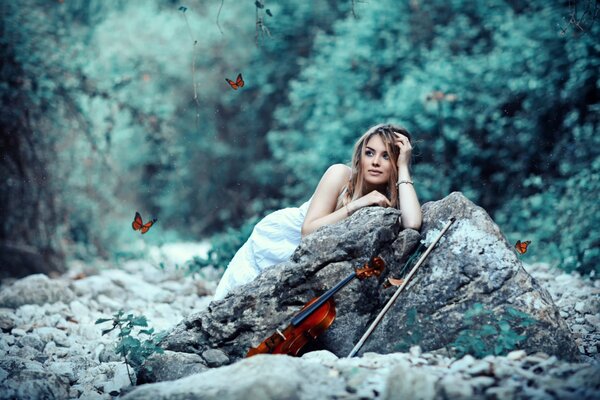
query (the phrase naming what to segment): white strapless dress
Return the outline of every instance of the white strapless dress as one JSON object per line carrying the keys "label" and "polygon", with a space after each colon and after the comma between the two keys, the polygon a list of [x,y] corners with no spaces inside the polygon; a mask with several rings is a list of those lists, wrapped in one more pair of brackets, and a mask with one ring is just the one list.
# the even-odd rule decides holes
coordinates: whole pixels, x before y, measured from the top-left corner
{"label": "white strapless dress", "polygon": [[216,289],[214,300],[221,300],[233,289],[254,280],[264,269],[288,260],[301,241],[301,227],[312,198],[300,206],[282,209],[269,214],[256,225],[247,241],[237,252],[230,262]]}

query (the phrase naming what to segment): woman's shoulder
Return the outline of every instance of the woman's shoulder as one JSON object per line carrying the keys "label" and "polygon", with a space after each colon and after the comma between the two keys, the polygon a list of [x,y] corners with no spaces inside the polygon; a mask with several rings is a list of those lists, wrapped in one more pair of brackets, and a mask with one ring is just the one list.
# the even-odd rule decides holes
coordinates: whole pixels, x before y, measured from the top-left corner
{"label": "woman's shoulder", "polygon": [[334,193],[338,194],[342,189],[348,182],[350,180],[352,171],[351,168],[346,165],[342,164],[332,164],[327,170],[324,174],[321,180],[321,184],[330,189]]}
{"label": "woman's shoulder", "polygon": [[349,179],[351,175],[352,171],[352,169],[348,166],[344,164],[338,163],[339,164],[334,164],[330,166],[326,172],[326,174],[329,174],[337,177]]}

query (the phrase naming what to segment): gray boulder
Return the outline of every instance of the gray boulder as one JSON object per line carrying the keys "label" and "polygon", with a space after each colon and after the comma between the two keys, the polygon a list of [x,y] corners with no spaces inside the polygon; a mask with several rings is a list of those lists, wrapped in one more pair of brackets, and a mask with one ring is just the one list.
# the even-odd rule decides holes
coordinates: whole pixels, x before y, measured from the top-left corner
{"label": "gray boulder", "polygon": [[4,288],[0,291],[0,307],[15,308],[28,304],[41,305],[59,302],[67,303],[74,299],[74,295],[66,283],[56,279],[49,279],[45,274],[35,274],[16,281],[11,285]]}
{"label": "gray boulder", "polygon": [[24,359],[17,357],[7,356],[0,359],[0,371],[6,371],[4,378],[0,383],[0,399],[62,399],[68,397],[69,389],[69,381],[51,372],[44,369],[41,363]]}
{"label": "gray boulder", "polygon": [[[493,353],[498,345],[498,353],[503,353],[511,343],[528,352],[540,351],[571,361],[577,360],[579,354],[567,326],[547,290],[540,286],[524,269],[516,253],[484,209],[475,205],[459,193],[454,193],[441,201],[426,203],[423,207],[423,234],[429,239],[441,230],[442,224],[452,216],[456,217],[456,221],[428,258],[422,269],[416,275],[364,347],[362,351],[375,351],[379,353],[406,351],[411,344],[419,344],[425,352],[456,344],[459,337],[466,341],[473,350],[482,345]],[[480,342],[470,339],[470,335],[486,338]],[[390,338],[403,338],[396,341]]]}
{"label": "gray boulder", "polygon": [[[525,272],[516,254],[486,212],[459,193],[454,193],[442,200],[425,204],[422,234],[428,243],[453,215],[457,219],[358,354],[368,352],[387,353],[407,351],[411,345],[419,344],[424,351],[440,350],[452,352],[459,345],[498,353],[516,347],[532,352],[541,351],[570,360],[575,359],[578,353],[567,328],[547,292]],[[217,367],[244,358],[249,348],[256,346],[278,329],[283,330],[304,304],[335,285],[374,256],[379,255],[385,260],[387,268],[380,277],[361,281],[354,279],[334,296],[337,316],[332,326],[308,350],[324,348],[339,356],[346,356],[394,292],[395,288],[382,288],[387,276],[398,277],[406,261],[419,244],[421,237],[415,230],[401,230],[398,210],[372,207],[360,210],[351,217],[337,224],[324,227],[304,239],[289,261],[266,270],[254,281],[238,289],[222,300],[212,302],[206,310],[189,316],[171,331],[162,344],[167,350],[199,355],[206,366]],[[480,329],[485,341],[477,342],[469,332]],[[210,349],[218,349],[224,355],[218,358]],[[149,381],[162,381],[161,376],[155,375]]]}

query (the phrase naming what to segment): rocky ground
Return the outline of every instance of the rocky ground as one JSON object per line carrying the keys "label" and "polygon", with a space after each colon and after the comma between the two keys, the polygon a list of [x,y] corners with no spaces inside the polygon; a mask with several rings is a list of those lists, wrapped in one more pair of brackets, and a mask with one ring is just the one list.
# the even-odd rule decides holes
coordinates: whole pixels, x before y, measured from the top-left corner
{"label": "rocky ground", "polygon": [[[126,366],[114,351],[117,331],[101,336],[101,330],[111,325],[95,325],[97,318],[109,318],[119,310],[147,317],[150,326],[157,331],[169,329],[186,316],[207,306],[218,279],[217,271],[206,271],[204,279],[187,277],[183,269],[175,267],[176,255],[185,258],[190,255],[181,247],[173,247],[151,260],[126,262],[117,269],[109,265],[92,268],[83,264],[74,264],[67,275],[51,279],[43,275],[36,275],[12,282],[5,282],[0,291],[0,399],[25,398],[110,398],[128,393],[127,398],[166,398],[178,395],[194,398],[253,397],[287,398],[293,385],[280,384],[281,380],[312,374],[317,384],[302,387],[296,398],[449,398],[578,398],[600,398],[600,280],[592,281],[538,263],[524,266],[550,293],[571,330],[581,354],[580,363],[567,363],[542,353],[532,354],[516,351],[502,357],[490,356],[478,361],[469,355],[457,360],[440,353],[423,353],[415,346],[408,354],[368,355],[355,359],[340,358],[328,352],[312,352],[299,359],[281,356],[259,356],[183,379],[176,384],[171,382],[131,387]],[[239,385],[231,385],[231,376],[238,376]],[[272,377],[276,383],[264,383],[265,375]],[[166,268],[158,267],[161,260],[165,262]],[[256,388],[256,380],[264,382]]]}

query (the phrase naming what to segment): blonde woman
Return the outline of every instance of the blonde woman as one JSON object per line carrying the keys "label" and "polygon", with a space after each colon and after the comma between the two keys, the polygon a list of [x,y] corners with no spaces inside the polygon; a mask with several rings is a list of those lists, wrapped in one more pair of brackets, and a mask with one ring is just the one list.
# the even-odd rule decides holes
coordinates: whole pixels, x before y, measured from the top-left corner
{"label": "blonde woman", "polygon": [[321,227],[343,220],[361,208],[372,206],[393,207],[402,211],[401,223],[404,228],[420,229],[422,218],[421,209],[412,181],[409,170],[412,149],[410,133],[404,128],[389,124],[379,124],[367,130],[355,144],[352,158],[351,167],[341,164],[336,164],[329,167],[322,177],[312,197],[299,208],[285,208],[268,215],[256,225],[249,239],[238,251],[229,264],[217,288],[214,299],[219,300],[223,298],[235,288],[251,281],[264,269],[288,260],[300,242],[302,236],[306,236]]}

